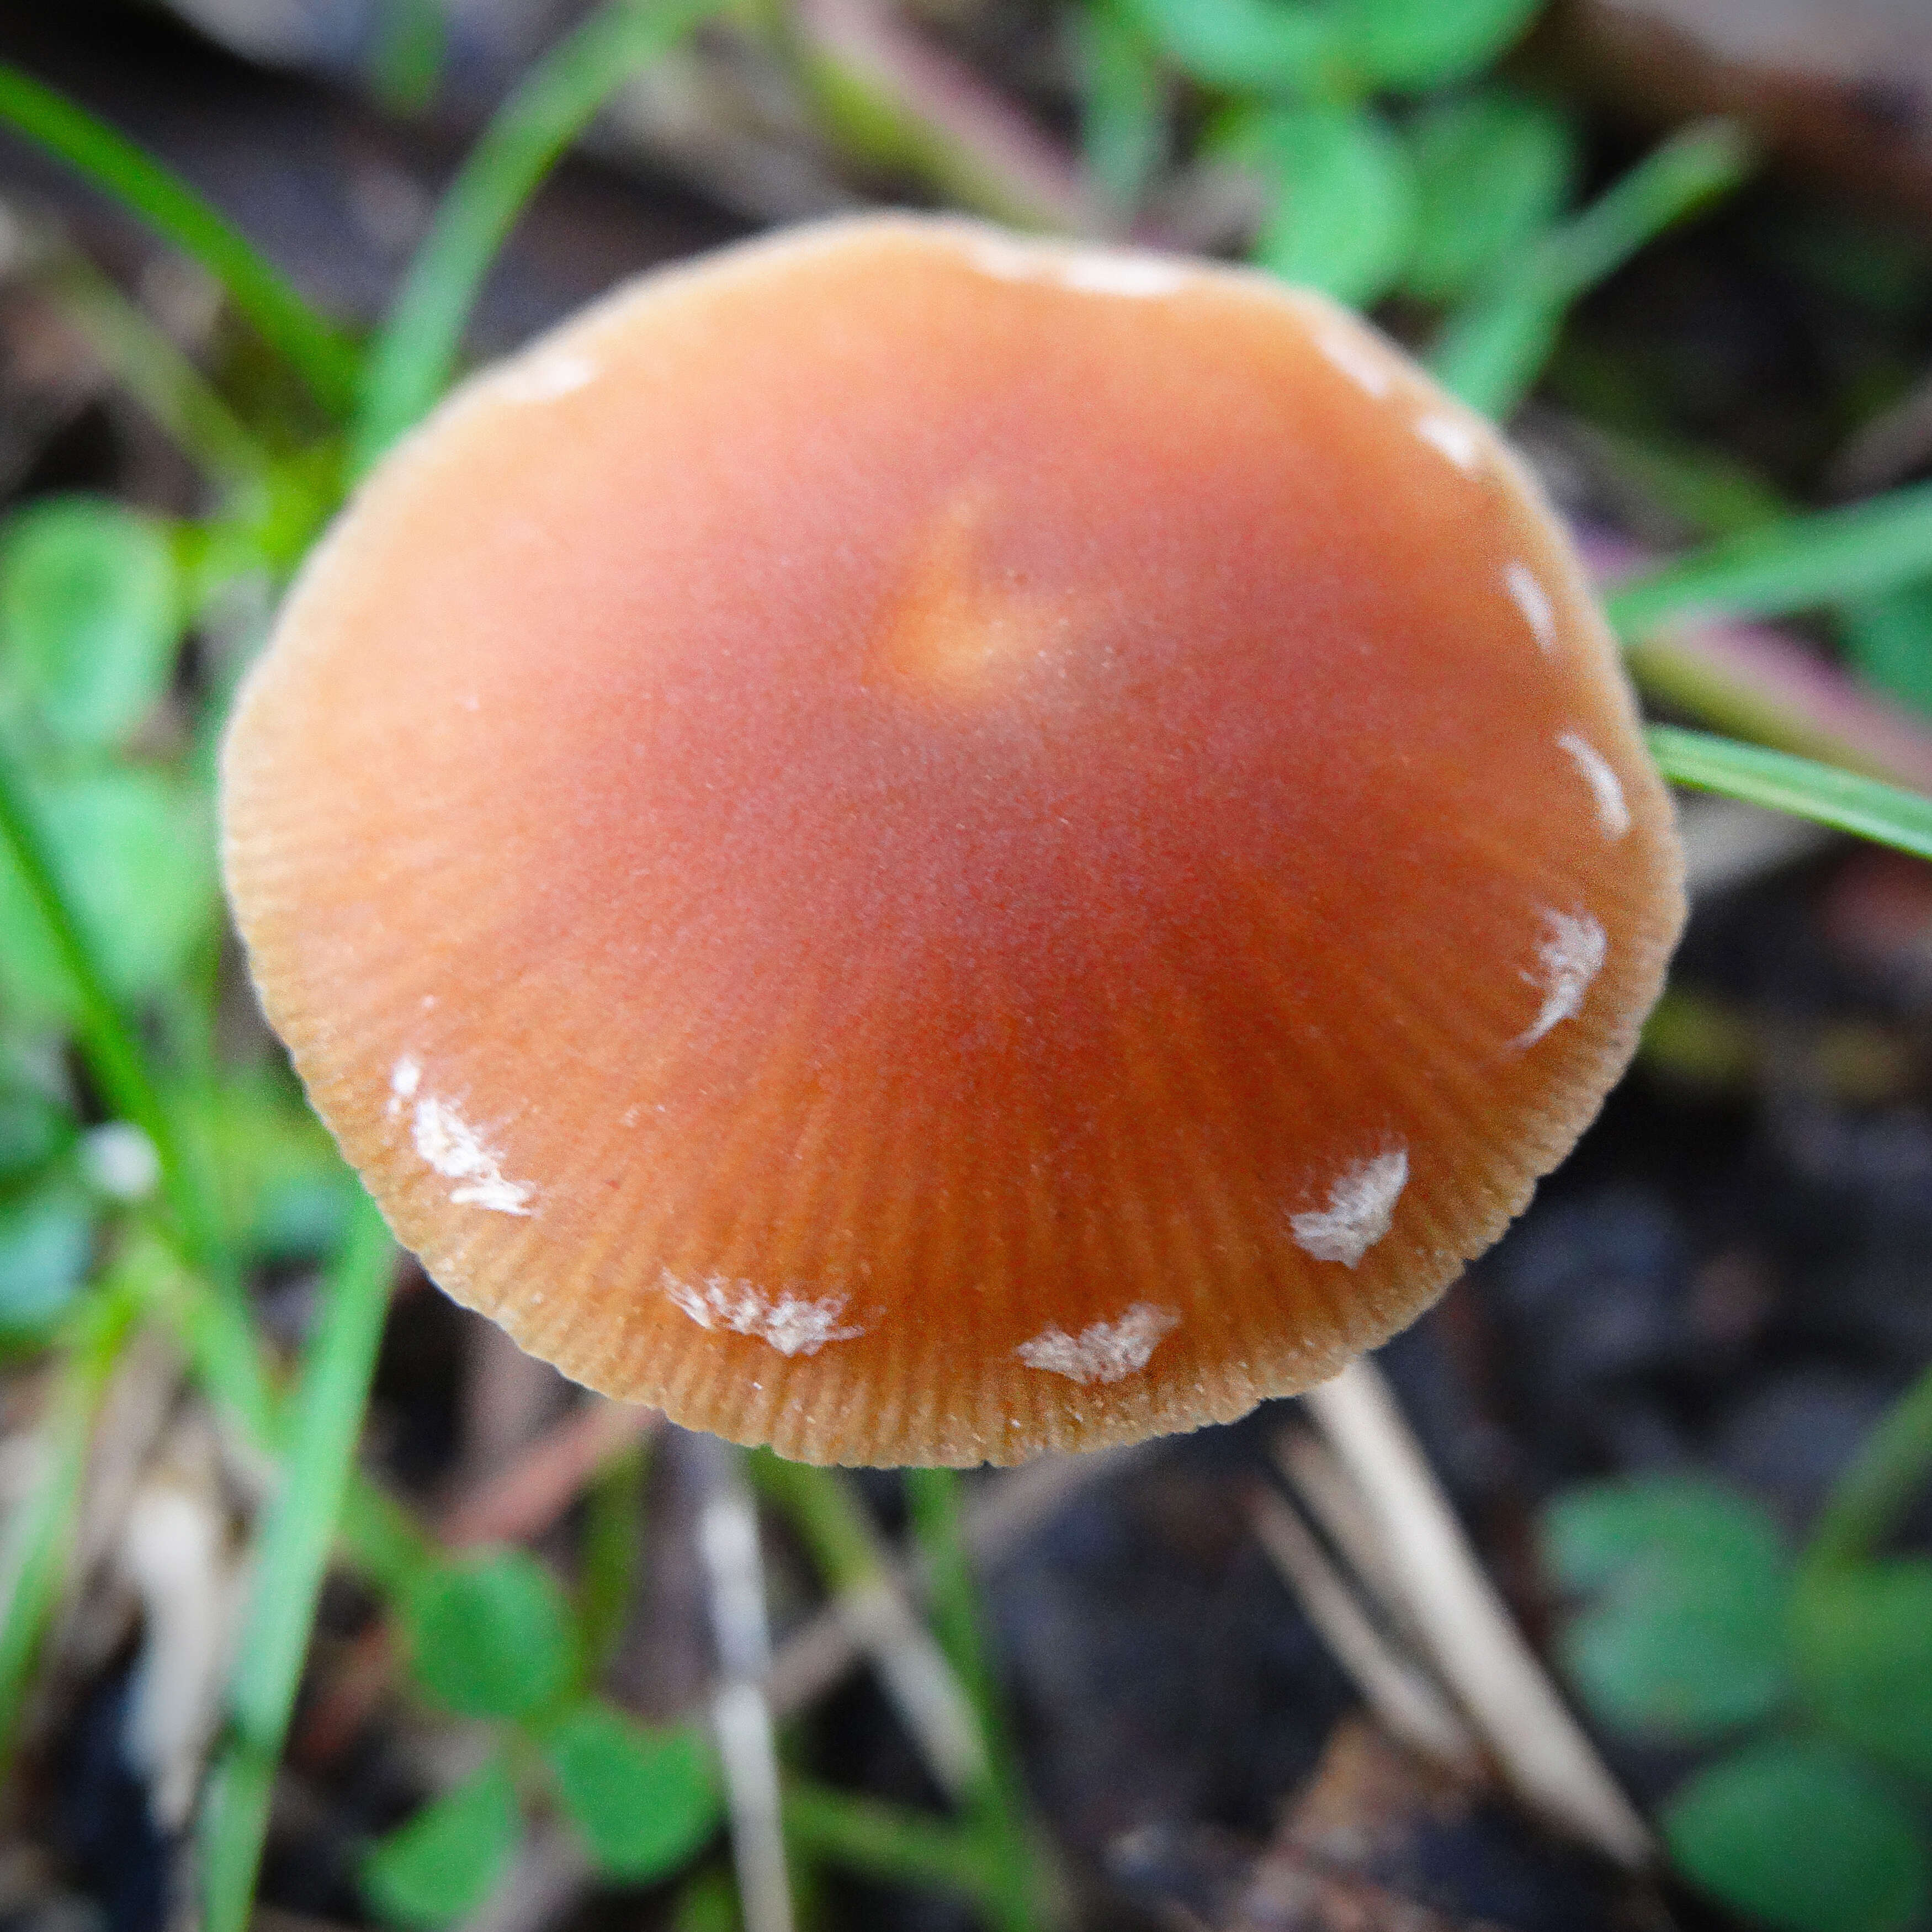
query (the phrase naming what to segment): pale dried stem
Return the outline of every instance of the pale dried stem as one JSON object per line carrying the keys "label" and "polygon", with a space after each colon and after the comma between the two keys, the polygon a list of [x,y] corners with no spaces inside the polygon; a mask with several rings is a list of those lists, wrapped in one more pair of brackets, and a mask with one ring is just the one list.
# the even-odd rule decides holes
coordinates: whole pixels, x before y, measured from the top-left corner
{"label": "pale dried stem", "polygon": [[1406,1636],[1418,1635],[1408,1618],[1398,1577],[1382,1541],[1378,1523],[1368,1509],[1360,1492],[1324,1439],[1304,1424],[1283,1428],[1273,1444],[1274,1460],[1296,1495],[1361,1582],[1369,1598],[1397,1621]]}
{"label": "pale dried stem", "polygon": [[454,1485],[459,1490],[477,1487],[495,1478],[554,1423],[571,1386],[553,1366],[521,1351],[503,1330],[485,1319],[466,1322],[463,1336],[466,1370],[462,1396],[459,1459]]}
{"label": "pale dried stem", "polygon": [[[964,1533],[968,1555],[982,1568],[996,1562],[1094,1481],[1112,1478],[1146,1457],[1157,1444],[1142,1443],[1076,1456],[1048,1456],[994,1480],[981,1489],[966,1510]],[[861,1644],[837,1604],[821,1610],[790,1636],[778,1652],[767,1685],[772,1707],[782,1717],[804,1708],[836,1685],[862,1658]],[[890,1572],[898,1586],[916,1598],[923,1596],[925,1584],[916,1564],[901,1561]]]}
{"label": "pale dried stem", "polygon": [[1738,887],[1818,853],[1832,843],[1834,836],[1826,827],[1789,814],[1733,800],[1709,796],[1697,800],[1680,796],[1678,806],[1680,834],[1684,854],[1686,887],[1694,902]]}
{"label": "pale dried stem", "polygon": [[1425,1636],[1432,1661],[1511,1785],[1526,1802],[1618,1863],[1635,1868],[1652,1862],[1655,1848],[1648,1828],[1617,1786],[1490,1584],[1380,1372],[1365,1358],[1305,1396],[1308,1408],[1378,1525],[1382,1545],[1412,1620]]}
{"label": "pale dried stem", "polygon": [[178,1351],[164,1336],[151,1329],[134,1337],[114,1372],[90,1448],[88,1469],[76,1531],[72,1568],[76,1579],[88,1580],[100,1565],[111,1560],[121,1542],[128,1511],[178,1401],[185,1373]]}
{"label": "pale dried stem", "polygon": [[136,1604],[114,1564],[135,1494],[161,1440],[180,1394],[184,1372],[178,1353],[162,1336],[146,1330],[132,1339],[117,1365],[100,1405],[88,1450],[87,1472],[77,1508],[67,1587],[45,1642],[38,1688],[30,1702],[25,1728],[31,1733],[58,1703],[57,1685],[82,1678],[100,1670],[126,1640]]}
{"label": "pale dried stem", "polygon": [[[1020,227],[1075,235],[1095,232],[1102,222],[1076,157],[1014,104],[880,0],[795,0],[789,16],[808,74],[818,70],[820,95],[843,104],[827,116],[835,136],[863,130],[862,146],[877,143],[881,124],[891,129],[887,159],[914,170],[948,201]],[[850,104],[855,98],[866,104],[856,116]]]}
{"label": "pale dried stem", "polygon": [[985,1743],[972,1706],[944,1652],[911,1608],[897,1582],[883,1572],[877,1581],[842,1594],[836,1604],[842,1621],[877,1669],[883,1686],[937,1782],[956,1801],[964,1802],[982,1789],[991,1772]]}
{"label": "pale dried stem", "polygon": [[1299,1516],[1276,1495],[1265,1490],[1257,1492],[1252,1505],[1252,1521],[1258,1540],[1388,1734],[1419,1754],[1454,1770],[1467,1772],[1479,1760],[1475,1741],[1438,1689],[1385,1638]]}
{"label": "pale dried stem", "polygon": [[220,1487],[218,1455],[211,1424],[192,1412],[178,1424],[135,1491],[125,1515],[115,1554],[115,1569],[140,1601],[142,1639],[121,1739],[123,1756],[148,1785],[150,1813],[164,1830],[179,1831],[188,1820],[209,1745],[215,1734],[245,1593],[246,1569],[230,1543],[230,1512]]}
{"label": "pale dried stem", "polygon": [[1865,422],[1848,440],[1826,466],[1826,484],[1832,496],[1847,500],[1874,494],[1896,484],[1922,466],[1932,452],[1932,373],[1927,373],[1892,404]]}
{"label": "pale dried stem", "polygon": [[710,1702],[730,1815],[732,1844],[746,1932],[793,1932],[794,1922],[782,1832],[779,1782],[772,1713],[765,1690],[771,1661],[757,1518],[738,1450],[711,1438],[694,1439],[705,1480],[698,1537],[707,1576],[720,1676]]}

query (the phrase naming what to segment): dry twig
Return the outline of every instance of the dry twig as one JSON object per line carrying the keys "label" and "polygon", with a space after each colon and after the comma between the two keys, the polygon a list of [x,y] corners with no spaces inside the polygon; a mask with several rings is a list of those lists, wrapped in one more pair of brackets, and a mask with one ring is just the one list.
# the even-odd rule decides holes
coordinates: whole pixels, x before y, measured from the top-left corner
{"label": "dry twig", "polygon": [[1264,1550],[1297,1594],[1309,1617],[1390,1735],[1422,1756],[1453,1768],[1467,1770],[1478,1756],[1473,1738],[1437,1686],[1386,1639],[1317,1541],[1293,1510],[1273,1493],[1263,1490],[1253,1499],[1251,1520]]}
{"label": "dry twig", "polygon": [[569,1508],[585,1486],[612,1459],[661,1429],[664,1418],[656,1411],[594,1396],[535,1438],[512,1460],[458,1496],[442,1517],[442,1540],[454,1549],[494,1541],[524,1541],[544,1532]]}
{"label": "dry twig", "polygon": [[[1142,1443],[1076,1456],[1048,1456],[993,1479],[979,1491],[966,1513],[965,1535],[969,1555],[982,1568],[996,1563],[1094,1481],[1114,1478],[1148,1456],[1157,1444]],[[861,1660],[862,1652],[855,1633],[837,1604],[826,1606],[795,1631],[777,1652],[768,1684],[772,1708],[782,1717],[804,1708],[831,1689]],[[900,1587],[922,1597],[925,1584],[916,1564],[902,1560],[891,1572]]]}
{"label": "dry twig", "polygon": [[1309,1409],[1378,1526],[1380,1541],[1410,1618],[1425,1636],[1431,1660],[1520,1797],[1616,1862],[1633,1868],[1650,1862],[1655,1852],[1648,1829],[1612,1778],[1487,1580],[1379,1371],[1365,1358],[1305,1396]]}
{"label": "dry twig", "polygon": [[758,1522],[738,1450],[713,1438],[694,1438],[707,1478],[698,1523],[700,1548],[710,1581],[711,1604],[720,1676],[710,1702],[730,1820],[732,1846],[746,1932],[792,1932],[794,1922],[784,1844],[774,1729],[766,1687],[771,1660]]}

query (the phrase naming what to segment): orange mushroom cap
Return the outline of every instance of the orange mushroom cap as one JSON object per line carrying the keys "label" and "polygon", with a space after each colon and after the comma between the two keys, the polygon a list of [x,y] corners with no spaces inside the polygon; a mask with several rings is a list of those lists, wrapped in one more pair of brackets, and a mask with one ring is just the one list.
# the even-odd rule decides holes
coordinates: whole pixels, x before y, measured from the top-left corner
{"label": "orange mushroom cap", "polygon": [[264,1006],[346,1154],[438,1281],[580,1382],[811,1461],[999,1462],[1220,1420],[1319,1381],[1412,1318],[1520,1210],[1623,1070],[1682,923],[1682,855],[1610,637],[1555,514],[1494,433],[1346,311],[1247,272],[896,215],[812,226],[640,280],[462,389],[369,481],[306,568],[239,702],[224,754],[226,867]]}

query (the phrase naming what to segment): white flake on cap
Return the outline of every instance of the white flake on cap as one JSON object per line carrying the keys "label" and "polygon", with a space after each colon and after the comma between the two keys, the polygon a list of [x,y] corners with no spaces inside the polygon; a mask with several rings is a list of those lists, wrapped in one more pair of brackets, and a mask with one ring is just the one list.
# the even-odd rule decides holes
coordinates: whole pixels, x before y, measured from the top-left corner
{"label": "white flake on cap", "polygon": [[1509,563],[1504,574],[1508,591],[1529,626],[1540,650],[1547,655],[1555,652],[1558,640],[1555,610],[1546,589],[1528,566],[1518,560]]}
{"label": "white flake on cap", "polygon": [[974,238],[968,258],[980,271],[998,279],[1048,284],[1076,292],[1141,299],[1156,298],[1175,293],[1195,279],[1196,272],[1185,262],[1157,254],[1121,249],[1090,248],[1079,249],[1018,242],[988,235]]}
{"label": "white flake on cap", "polygon": [[1118,251],[1090,251],[1064,257],[1058,279],[1068,288],[1076,292],[1137,298],[1155,298],[1180,292],[1193,278],[1193,272],[1186,265],[1155,255]]}
{"label": "white flake on cap", "polygon": [[770,1297],[748,1280],[715,1275],[693,1283],[663,1270],[661,1282],[669,1300],[698,1326],[708,1332],[727,1331],[761,1340],[786,1357],[814,1354],[828,1342],[858,1338],[866,1332],[861,1326],[840,1324],[847,1302],[844,1296],[826,1296],[813,1299],[786,1292]]}
{"label": "white flake on cap", "polygon": [[504,400],[522,404],[538,404],[556,400],[588,386],[601,373],[600,366],[593,358],[580,350],[559,348],[508,364],[492,379],[495,393]]}
{"label": "white flake on cap", "polygon": [[1339,324],[1332,323],[1315,332],[1315,346],[1330,364],[1370,396],[1378,400],[1388,396],[1394,379],[1390,360],[1362,335]]}
{"label": "white flake on cap", "polygon": [[1459,470],[1469,472],[1475,469],[1481,454],[1482,442],[1476,430],[1466,422],[1442,412],[1430,412],[1418,418],[1414,426],[1418,437],[1442,454]]}
{"label": "white flake on cap", "polygon": [[535,1190],[530,1184],[509,1180],[502,1173],[500,1156],[485,1145],[478,1132],[463,1119],[454,1105],[431,1096],[418,1099],[423,1072],[419,1062],[406,1054],[397,1060],[392,1071],[388,1114],[392,1118],[410,1108],[412,1144],[418,1155],[436,1172],[462,1184],[450,1192],[453,1204],[477,1206],[494,1212],[526,1216],[532,1212],[530,1202]]}
{"label": "white flake on cap", "polygon": [[1522,976],[1543,989],[1543,1004],[1534,1023],[1514,1042],[1520,1049],[1532,1045],[1580,1010],[1588,989],[1604,964],[1608,945],[1604,928],[1598,920],[1585,914],[1567,914],[1552,910],[1544,912],[1545,936],[1538,947],[1539,969]]}
{"label": "white flake on cap", "polygon": [[1392,1224],[1394,1208],[1408,1178],[1408,1158],[1406,1147],[1400,1144],[1347,1169],[1330,1187],[1327,1208],[1292,1215],[1290,1225],[1296,1244],[1318,1260],[1338,1262],[1353,1268],[1371,1246],[1387,1234]]}
{"label": "white flake on cap", "polygon": [[387,1108],[388,1114],[393,1118],[413,1096],[420,1086],[422,1072],[421,1064],[411,1057],[406,1054],[396,1060],[391,1075],[391,1098]]}
{"label": "white flake on cap", "polygon": [[1160,1340],[1180,1324],[1180,1316],[1177,1310],[1138,1302],[1128,1307],[1115,1321],[1096,1321],[1073,1336],[1053,1324],[1015,1350],[1018,1359],[1030,1367],[1061,1376],[1083,1384],[1114,1383],[1144,1368]]}
{"label": "white flake on cap", "polygon": [[1571,759],[1592,791],[1600,825],[1607,837],[1615,842],[1630,830],[1632,818],[1621,781],[1604,755],[1579,734],[1568,731],[1558,736],[1557,744]]}

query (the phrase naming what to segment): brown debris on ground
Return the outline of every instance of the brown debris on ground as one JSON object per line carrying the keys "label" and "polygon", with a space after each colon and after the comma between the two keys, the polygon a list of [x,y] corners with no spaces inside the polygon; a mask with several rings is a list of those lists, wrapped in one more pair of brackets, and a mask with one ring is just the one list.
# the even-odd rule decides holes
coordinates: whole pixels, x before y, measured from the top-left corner
{"label": "brown debris on ground", "polygon": [[1485,1784],[1448,1775],[1400,1748],[1364,1719],[1347,1719],[1333,1732],[1316,1772],[1286,1808],[1277,1830],[1263,1850],[1244,1852],[1225,1832],[1150,1829],[1115,1846],[1109,1862],[1124,1890],[1160,1910],[1178,1932],[1632,1932],[1669,1925],[1659,1900],[1642,1883],[1535,1829]]}

